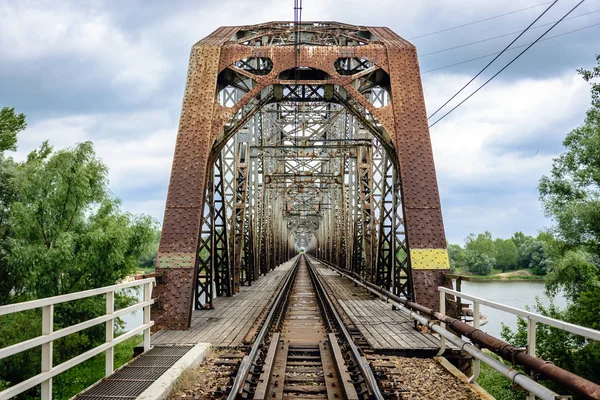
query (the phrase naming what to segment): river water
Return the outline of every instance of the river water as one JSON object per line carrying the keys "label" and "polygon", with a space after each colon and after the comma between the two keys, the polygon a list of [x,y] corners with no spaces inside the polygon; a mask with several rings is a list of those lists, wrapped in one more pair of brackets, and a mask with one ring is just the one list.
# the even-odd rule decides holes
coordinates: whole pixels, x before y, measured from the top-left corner
{"label": "river water", "polygon": [[[523,309],[527,306],[531,306],[531,311],[534,312],[533,307],[536,303],[537,297],[544,306],[550,305],[551,300],[557,306],[562,309],[567,306],[567,301],[563,295],[559,294],[552,299],[547,296],[545,292],[545,284],[542,282],[520,281],[504,281],[470,282],[463,281],[461,292],[517,308]],[[489,317],[489,322],[480,329],[499,338],[503,323],[508,326],[514,331],[517,326],[517,317],[511,314],[505,312],[481,305],[479,311]]]}
{"label": "river water", "polygon": [[[471,282],[463,281],[462,286],[462,292],[496,302],[518,308],[524,309],[527,305],[533,307],[536,302],[536,297],[540,299],[541,303],[546,306],[550,303],[551,299],[545,294],[545,286],[543,282],[520,281],[503,281]],[[480,329],[494,336],[499,337],[503,323],[515,331],[517,324],[517,317],[511,314],[481,305],[480,312],[489,318],[489,322]],[[138,310],[137,312],[127,315],[122,318],[125,323],[125,331],[128,331],[142,324],[142,310]],[[559,294],[553,300],[554,304],[561,308],[566,308],[567,302],[563,295]],[[139,290],[139,296],[141,301],[142,294]],[[131,294],[136,293],[133,290]]]}

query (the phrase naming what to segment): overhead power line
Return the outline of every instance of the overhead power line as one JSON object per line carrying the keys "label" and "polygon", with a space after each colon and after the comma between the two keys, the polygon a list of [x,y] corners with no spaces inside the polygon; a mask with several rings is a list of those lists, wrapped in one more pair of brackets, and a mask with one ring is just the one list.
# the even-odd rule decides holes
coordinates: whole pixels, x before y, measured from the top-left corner
{"label": "overhead power line", "polygon": [[455,98],[490,66],[505,52],[523,35],[538,21],[558,2],[558,0],[554,0],[550,6],[548,7],[532,22],[515,38],[494,58],[457,92],[449,99],[443,104],[432,114],[427,118],[429,119],[433,117],[449,103]]}
{"label": "overhead power line", "polygon": [[490,78],[486,81],[473,92],[459,103],[455,106],[449,111],[429,126],[431,128],[455,110],[473,96],[490,82],[497,76],[507,68],[511,65],[534,45],[538,42],[548,33],[583,3],[586,0],[582,0],[578,3],[561,18],[534,41],[530,44],[507,64]]}
{"label": "overhead power line", "polygon": [[[517,34],[522,32],[522,30],[518,30],[520,31],[515,31],[476,41],[455,46],[423,54],[419,54],[420,58],[441,53],[457,49],[462,48],[481,43]],[[595,10],[567,18],[562,22],[574,19],[593,14],[600,12],[600,10]],[[531,28],[530,31],[551,25],[557,21],[553,21],[548,23],[542,24]]]}
{"label": "overhead power line", "polygon": [[453,30],[472,25],[491,20],[506,16],[524,11],[535,8],[543,6],[552,3],[550,2],[546,2],[540,4],[513,11],[506,13],[486,18],[468,23],[437,31],[417,36],[409,38],[408,40],[412,40],[421,38]]}
{"label": "overhead power line", "polygon": [[[425,74],[441,70],[460,65],[475,61],[493,56],[498,54],[501,52],[495,52],[491,53],[466,60],[436,68],[422,72],[422,74]],[[597,23],[573,30],[567,31],[560,34],[555,35],[544,38],[538,41],[541,42],[560,37],[595,27],[600,26],[600,23]],[[509,49],[506,53],[528,46],[533,42],[529,42],[522,45],[516,46]]]}

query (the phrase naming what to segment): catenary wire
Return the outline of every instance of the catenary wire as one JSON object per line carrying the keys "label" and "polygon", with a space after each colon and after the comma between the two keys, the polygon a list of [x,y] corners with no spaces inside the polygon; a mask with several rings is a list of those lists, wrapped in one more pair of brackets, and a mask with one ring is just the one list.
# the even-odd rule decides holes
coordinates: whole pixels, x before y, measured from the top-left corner
{"label": "catenary wire", "polygon": [[[476,41],[455,46],[423,54],[419,54],[420,58],[437,54],[457,49],[462,48],[481,43],[517,34],[522,32],[522,30],[507,33],[492,37]],[[600,10],[595,10],[567,18],[562,22],[569,20],[575,19],[600,12]],[[548,23],[542,24],[531,28],[530,31],[551,25],[557,21],[553,21]]]}
{"label": "catenary wire", "polygon": [[516,37],[495,57],[485,66],[470,80],[460,89],[451,97],[434,112],[427,118],[430,119],[439,112],[465,89],[478,77],[484,72],[504,53],[519,39],[538,21],[555,5],[556,5],[559,0],[554,0],[547,8]]}
{"label": "catenary wire", "polygon": [[486,18],[468,23],[437,31],[425,34],[412,37],[407,40],[412,40],[434,35],[437,34],[446,32],[468,26],[495,19],[513,14],[531,9],[543,6],[552,3],[550,2],[543,3],[521,9],[502,14]]}
{"label": "catenary wire", "polygon": [[455,106],[449,111],[429,126],[431,128],[455,110],[484,87],[525,53],[534,45],[538,42],[549,32],[584,2],[586,0],[582,0],[578,3],[553,25],[548,29],[533,42],[515,57],[507,64],[468,96]]}
{"label": "catenary wire", "polygon": [[[499,52],[491,53],[466,60],[451,64],[440,67],[422,72],[422,74],[425,74],[456,66],[475,61],[489,57],[499,54]],[[541,42],[560,37],[595,27],[600,25],[600,23],[597,23],[580,28],[544,38],[538,41]],[[522,45],[516,46],[508,50],[507,53],[527,46],[531,44],[531,42]]]}

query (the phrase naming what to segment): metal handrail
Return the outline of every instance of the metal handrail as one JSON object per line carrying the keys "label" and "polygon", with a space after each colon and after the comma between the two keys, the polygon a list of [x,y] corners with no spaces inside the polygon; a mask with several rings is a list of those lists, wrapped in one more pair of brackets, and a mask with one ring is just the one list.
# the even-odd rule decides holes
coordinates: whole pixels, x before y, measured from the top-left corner
{"label": "metal handrail", "polygon": [[600,341],[600,331],[580,326],[570,323],[517,308],[498,303],[443,287],[438,287],[438,291],[453,295],[465,299],[499,310],[526,318],[533,321],[539,322],[552,327],[588,338],[593,340]]}
{"label": "metal handrail", "polygon": [[[61,373],[105,351],[106,363],[105,372],[107,376],[114,372],[114,346],[143,331],[144,337],[144,351],[150,350],[150,328],[155,324],[150,319],[150,306],[155,302],[151,297],[152,286],[155,282],[154,277],[130,282],[53,297],[2,306],[0,306],[0,316],[38,308],[42,308],[42,335],[4,348],[0,348],[0,359],[8,357],[36,347],[41,346],[42,358],[42,369],[41,373],[0,392],[0,400],[4,400],[13,397],[41,384],[41,400],[52,400],[52,378]],[[53,366],[53,341],[102,323],[106,324],[106,340],[104,344],[100,345],[57,366]],[[53,330],[54,305],[102,294],[106,294],[106,314],[56,331]],[[136,286],[143,286],[144,290],[143,300],[129,307],[115,311],[114,292]],[[116,338],[114,336],[114,320],[139,309],[143,309],[143,324],[136,328]]]}

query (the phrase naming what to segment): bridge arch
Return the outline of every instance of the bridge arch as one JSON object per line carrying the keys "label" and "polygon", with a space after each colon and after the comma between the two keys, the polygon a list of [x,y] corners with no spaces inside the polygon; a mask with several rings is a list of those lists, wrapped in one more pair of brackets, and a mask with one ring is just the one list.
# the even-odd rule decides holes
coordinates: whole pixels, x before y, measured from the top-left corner
{"label": "bridge arch", "polygon": [[[316,212],[325,216],[316,237],[320,244],[318,256],[351,268],[361,265],[367,278],[374,281],[385,280],[385,285],[426,305],[437,306],[436,286],[445,284],[443,272],[449,267],[438,192],[415,48],[386,28],[356,27],[334,23],[311,23],[300,32],[311,44],[301,44],[296,50],[273,32],[291,32],[292,24],[272,23],[258,26],[221,28],[195,45],[192,50],[157,263],[161,279],[156,291],[157,297],[154,319],[159,327],[169,329],[186,329],[190,322],[193,296],[200,285],[198,251],[202,244],[207,208],[214,217],[215,201],[216,166],[231,138],[250,134],[242,133],[263,109],[276,108],[276,104],[295,103],[296,112],[307,104],[318,102],[343,106],[354,123],[361,126],[373,136],[376,146],[361,144],[361,137],[331,137],[341,145],[348,139],[355,150],[353,167],[337,176],[340,189],[327,194],[333,212],[318,205]],[[233,278],[231,293],[235,293],[240,280],[243,257],[265,250],[258,244],[265,238],[280,252],[281,242],[273,241],[273,232],[268,229],[253,231],[259,215],[246,215],[247,178],[252,160],[249,151],[253,144],[236,139],[235,159],[236,199],[227,246],[231,255],[228,268]],[[370,197],[373,193],[372,151],[385,147],[385,163],[378,173],[381,206],[374,210]],[[271,211],[289,204],[280,196],[262,200],[261,206]],[[388,96],[375,101],[364,94],[377,85]],[[326,173],[332,183],[337,178],[330,172],[323,172],[313,187],[323,192]],[[228,86],[233,87],[226,102],[218,102],[219,93]],[[354,210],[347,207],[348,189],[352,185]],[[406,276],[401,284],[390,271],[403,270]],[[333,237],[335,232],[347,231],[352,223],[351,236]],[[262,260],[260,255],[254,254],[254,273]],[[280,223],[276,235],[284,235],[285,227]],[[236,98],[230,96],[236,89],[245,92]],[[400,226],[403,237],[399,242],[395,236]],[[324,135],[315,141],[323,143],[330,139]],[[269,180],[280,178],[274,170]],[[297,72],[299,67],[308,72],[301,76]],[[283,260],[279,254],[274,260],[275,265]],[[371,237],[385,238],[374,244]],[[336,228],[331,232],[326,232],[324,226]],[[254,60],[249,68],[244,60]],[[297,136],[291,143],[298,148]],[[351,74],[339,68],[349,67]],[[255,32],[249,40],[248,31]]]}

